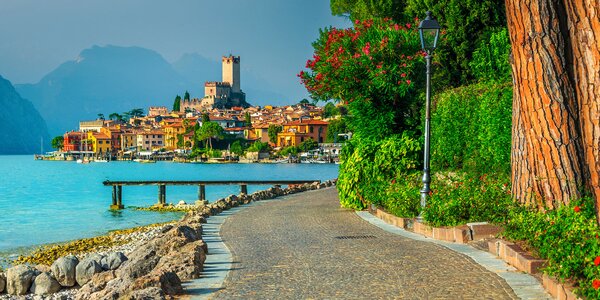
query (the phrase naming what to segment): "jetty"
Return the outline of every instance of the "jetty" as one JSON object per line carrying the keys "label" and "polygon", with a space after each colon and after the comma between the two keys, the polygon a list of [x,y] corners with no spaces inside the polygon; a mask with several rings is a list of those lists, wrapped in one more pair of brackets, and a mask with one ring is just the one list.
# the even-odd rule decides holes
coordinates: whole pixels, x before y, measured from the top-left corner
{"label": "jetty", "polygon": [[103,182],[103,186],[112,186],[112,203],[109,208],[112,210],[124,209],[122,198],[122,190],[123,186],[138,186],[153,185],[158,186],[158,205],[166,205],[166,185],[179,186],[198,186],[198,200],[202,201],[205,200],[206,194],[206,185],[239,185],[242,194],[247,194],[247,185],[272,185],[276,186],[287,185],[297,185],[309,183],[320,183],[320,180],[212,180],[190,181],[176,181],[154,180],[130,181],[113,181],[107,180]]}

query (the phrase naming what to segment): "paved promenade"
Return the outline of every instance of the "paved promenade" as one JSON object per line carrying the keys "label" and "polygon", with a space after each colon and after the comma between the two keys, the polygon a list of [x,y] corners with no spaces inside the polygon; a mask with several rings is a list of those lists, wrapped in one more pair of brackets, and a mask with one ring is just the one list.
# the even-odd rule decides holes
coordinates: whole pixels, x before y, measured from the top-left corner
{"label": "paved promenade", "polygon": [[286,199],[244,209],[228,217],[221,228],[221,236],[233,255],[233,263],[222,288],[212,296],[217,299],[424,299],[519,299],[503,279],[476,263],[470,258],[433,243],[418,241],[385,231],[363,220],[353,211],[340,208],[335,187],[290,196]]}

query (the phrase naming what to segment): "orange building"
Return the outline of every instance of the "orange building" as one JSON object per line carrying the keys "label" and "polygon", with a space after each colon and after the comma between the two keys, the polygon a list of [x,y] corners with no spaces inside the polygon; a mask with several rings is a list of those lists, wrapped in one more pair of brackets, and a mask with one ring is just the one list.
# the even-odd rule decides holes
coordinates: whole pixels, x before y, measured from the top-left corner
{"label": "orange building", "polygon": [[298,121],[289,122],[283,124],[283,130],[277,135],[277,147],[296,146],[310,138],[319,143],[324,143],[327,132],[328,122],[319,120],[300,120]]}

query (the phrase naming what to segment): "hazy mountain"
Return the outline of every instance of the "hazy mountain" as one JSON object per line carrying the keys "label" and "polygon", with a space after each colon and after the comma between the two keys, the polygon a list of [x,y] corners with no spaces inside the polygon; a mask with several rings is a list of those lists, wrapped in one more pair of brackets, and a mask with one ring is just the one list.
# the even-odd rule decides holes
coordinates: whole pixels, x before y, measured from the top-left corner
{"label": "hazy mountain", "polygon": [[[149,106],[166,106],[170,108],[176,95],[183,95],[186,90],[190,91],[191,97],[204,97],[204,81],[221,81],[221,60],[210,60],[198,54],[186,54],[171,65],[162,56],[154,51],[138,47],[108,46],[96,46],[83,50],[76,60],[65,62],[35,84],[23,84],[15,86],[18,92],[33,103],[47,122],[51,136],[59,135],[69,130],[77,130],[79,121],[96,119],[99,112],[107,116],[113,112],[120,113],[136,108],[142,108],[146,111]],[[271,92],[270,86],[263,80],[251,73],[244,70],[242,57],[242,70],[241,79],[242,89],[246,94],[248,103],[255,105],[271,104],[275,105],[288,104],[283,95]]]}
{"label": "hazy mountain", "polygon": [[[178,60],[173,63],[174,69],[192,84],[189,90],[193,97],[202,97],[204,94],[204,82],[209,81],[222,81],[222,70],[220,57],[216,60],[211,60],[196,53],[191,54],[185,54]],[[253,105],[279,105],[292,104],[285,101],[286,97],[278,93],[272,91],[272,87],[267,82],[267,81],[248,71],[244,67],[244,59],[242,56],[241,61],[241,88],[246,94],[246,98],[247,102]]]}
{"label": "hazy mountain", "polygon": [[[45,145],[49,145],[50,140],[45,121],[34,107],[31,102],[22,98],[9,81],[0,76],[0,154],[24,154],[39,153],[41,150],[41,142],[43,141]],[[46,147],[45,151],[51,150]]]}
{"label": "hazy mountain", "polygon": [[16,86],[19,93],[33,102],[47,122],[51,135],[56,135],[72,129],[77,129],[79,120],[96,119],[98,113],[102,113],[106,116],[114,112],[120,113],[136,108],[142,108],[146,111],[149,106],[165,105],[170,107],[176,94],[181,94],[189,85],[186,79],[174,70],[172,66],[157,53],[151,50],[137,47],[95,46],[82,51],[77,59],[73,61],[67,61],[41,79],[37,84],[25,84]]}

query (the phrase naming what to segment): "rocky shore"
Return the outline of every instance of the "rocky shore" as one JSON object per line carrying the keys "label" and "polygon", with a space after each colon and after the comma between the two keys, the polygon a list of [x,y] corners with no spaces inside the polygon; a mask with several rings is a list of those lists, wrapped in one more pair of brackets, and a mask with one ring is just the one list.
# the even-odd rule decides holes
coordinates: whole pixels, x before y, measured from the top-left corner
{"label": "rocky shore", "polygon": [[41,264],[36,265],[22,264],[14,266],[0,274],[0,300],[17,299],[170,299],[183,293],[182,282],[201,277],[204,262],[209,249],[202,239],[202,224],[210,217],[230,208],[256,201],[274,198],[280,196],[332,186],[335,181],[291,186],[287,188],[274,187],[248,195],[232,195],[209,204],[201,203],[189,207],[189,211],[178,221],[171,224],[156,226],[149,230],[135,232],[119,237],[128,241],[124,243],[118,243],[110,248],[91,253],[63,256],[55,260],[50,266]]}

